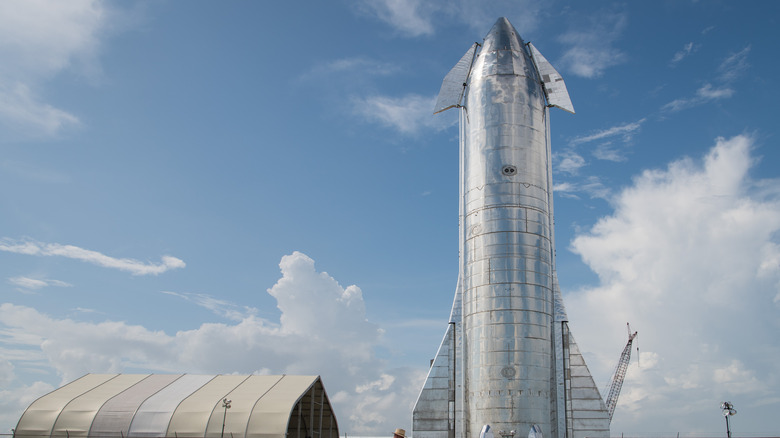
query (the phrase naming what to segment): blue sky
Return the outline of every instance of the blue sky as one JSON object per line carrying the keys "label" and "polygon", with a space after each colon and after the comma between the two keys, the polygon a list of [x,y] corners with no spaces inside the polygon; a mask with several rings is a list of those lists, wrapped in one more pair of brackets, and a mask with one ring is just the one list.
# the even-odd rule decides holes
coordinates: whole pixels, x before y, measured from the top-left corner
{"label": "blue sky", "polygon": [[573,331],[598,383],[605,387],[626,340],[626,321],[639,331],[640,360],[631,364],[612,426],[613,434],[722,435],[721,401],[730,400],[739,412],[731,423],[736,435],[778,434],[775,414],[780,406],[780,317],[780,181],[777,120],[780,4],[773,2],[583,2],[363,0],[324,2],[121,2],[36,0],[0,2],[0,387],[0,429],[7,433],[33,399],[88,372],[289,373],[322,375],[344,434],[385,436],[398,426],[410,429],[410,409],[445,328],[457,276],[457,114],[430,114],[443,77],[474,41],[480,41],[499,16],[506,16],[563,74],[577,113],[552,112],[558,271]]}

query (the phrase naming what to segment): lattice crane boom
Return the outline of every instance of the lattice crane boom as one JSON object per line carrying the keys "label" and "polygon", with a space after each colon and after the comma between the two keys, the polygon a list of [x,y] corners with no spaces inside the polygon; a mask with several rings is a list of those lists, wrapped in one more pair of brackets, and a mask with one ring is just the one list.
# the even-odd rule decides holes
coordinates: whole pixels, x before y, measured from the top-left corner
{"label": "lattice crane boom", "polygon": [[628,332],[628,341],[623,351],[610,383],[608,396],[606,402],[610,420],[611,421],[620,393],[627,369],[629,364],[631,353],[631,348],[634,340],[638,333],[638,332],[631,333],[630,326],[627,322]]}

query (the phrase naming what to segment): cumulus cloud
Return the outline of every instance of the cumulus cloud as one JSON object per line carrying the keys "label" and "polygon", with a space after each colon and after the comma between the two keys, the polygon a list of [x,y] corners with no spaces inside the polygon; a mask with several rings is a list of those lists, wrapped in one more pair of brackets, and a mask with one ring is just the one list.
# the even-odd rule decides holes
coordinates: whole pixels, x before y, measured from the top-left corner
{"label": "cumulus cloud", "polygon": [[161,263],[146,263],[133,259],[111,257],[98,252],[71,245],[63,245],[56,243],[43,243],[30,240],[18,241],[4,238],[0,240],[0,251],[29,255],[44,256],[59,256],[79,260],[100,266],[129,272],[135,275],[158,275],[172,269],[182,268],[186,266],[185,262],[175,257],[169,256],[161,256]]}
{"label": "cumulus cloud", "polygon": [[568,46],[560,62],[562,67],[581,77],[592,78],[601,76],[606,69],[624,62],[626,58],[625,54],[613,46],[618,40],[627,23],[627,14],[618,12],[602,12],[592,16],[586,24],[562,34],[559,38],[560,42]]}
{"label": "cumulus cloud", "polygon": [[0,123],[10,130],[27,135],[54,135],[66,127],[80,124],[77,116],[48,104],[42,96],[45,82],[62,71],[72,70],[88,76],[94,76],[97,69],[95,60],[98,51],[100,36],[108,14],[103,2],[96,0],[78,0],[63,2],[47,0],[12,0],[0,2]]}
{"label": "cumulus cloud", "polygon": [[[342,431],[351,434],[378,435],[399,426],[398,421],[405,421],[424,376],[422,370],[394,369],[374,355],[374,348],[381,344],[383,331],[367,319],[361,289],[355,285],[343,287],[330,275],[316,270],[312,258],[295,251],[280,260],[281,278],[267,292],[276,299],[281,315],[279,321],[268,321],[247,313],[233,324],[211,323],[170,334],[123,322],[108,321],[96,323],[54,318],[29,307],[7,303],[0,305],[0,340],[12,357],[25,357],[30,364],[30,348],[41,352],[33,366],[52,367],[65,383],[88,372],[121,372],[125,369],[144,369],[157,372],[321,374],[340,420]],[[218,308],[226,303],[216,300],[202,305]],[[27,404],[20,404],[13,409],[18,414]],[[0,365],[0,379],[5,370]]]}
{"label": "cumulus cloud", "polygon": [[687,158],[672,163],[665,169],[649,170],[636,177],[633,184],[611,197],[614,213],[598,221],[591,229],[575,237],[570,246],[599,277],[599,285],[568,293],[566,299],[575,334],[592,356],[590,367],[605,380],[625,340],[625,321],[638,330],[643,352],[641,366],[632,363],[611,429],[617,434],[625,420],[648,431],[667,432],[685,430],[709,424],[721,401],[730,400],[742,408],[744,425],[761,415],[769,415],[780,407],[780,380],[775,370],[780,357],[777,341],[779,306],[775,299],[780,287],[780,192],[780,180],[751,180],[749,172],[756,160],[752,154],[753,138],[742,135],[727,139],[721,138],[702,160]]}

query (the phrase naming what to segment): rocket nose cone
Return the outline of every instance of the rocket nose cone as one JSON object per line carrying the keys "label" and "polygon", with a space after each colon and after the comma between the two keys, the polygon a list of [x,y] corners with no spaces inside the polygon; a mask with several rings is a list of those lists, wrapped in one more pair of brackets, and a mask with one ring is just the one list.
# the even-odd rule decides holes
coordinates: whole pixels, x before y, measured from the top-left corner
{"label": "rocket nose cone", "polygon": [[500,17],[491,29],[485,38],[483,45],[483,50],[514,50],[512,51],[522,50],[523,42],[519,34],[506,17]]}

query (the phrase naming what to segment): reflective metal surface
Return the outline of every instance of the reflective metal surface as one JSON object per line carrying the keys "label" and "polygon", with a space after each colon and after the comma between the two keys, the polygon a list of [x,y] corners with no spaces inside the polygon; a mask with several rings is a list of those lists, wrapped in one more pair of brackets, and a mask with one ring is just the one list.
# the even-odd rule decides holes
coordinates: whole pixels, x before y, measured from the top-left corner
{"label": "reflective metal surface", "polygon": [[413,438],[476,438],[487,424],[501,438],[519,437],[531,433],[550,437],[609,436],[609,422],[603,401],[570,334],[555,272],[551,164],[548,106],[574,111],[562,78],[538,50],[525,44],[509,21],[501,17],[488,34],[478,54],[473,45],[444,79],[435,111],[462,106],[461,121],[460,274],[449,325],[413,412]]}

